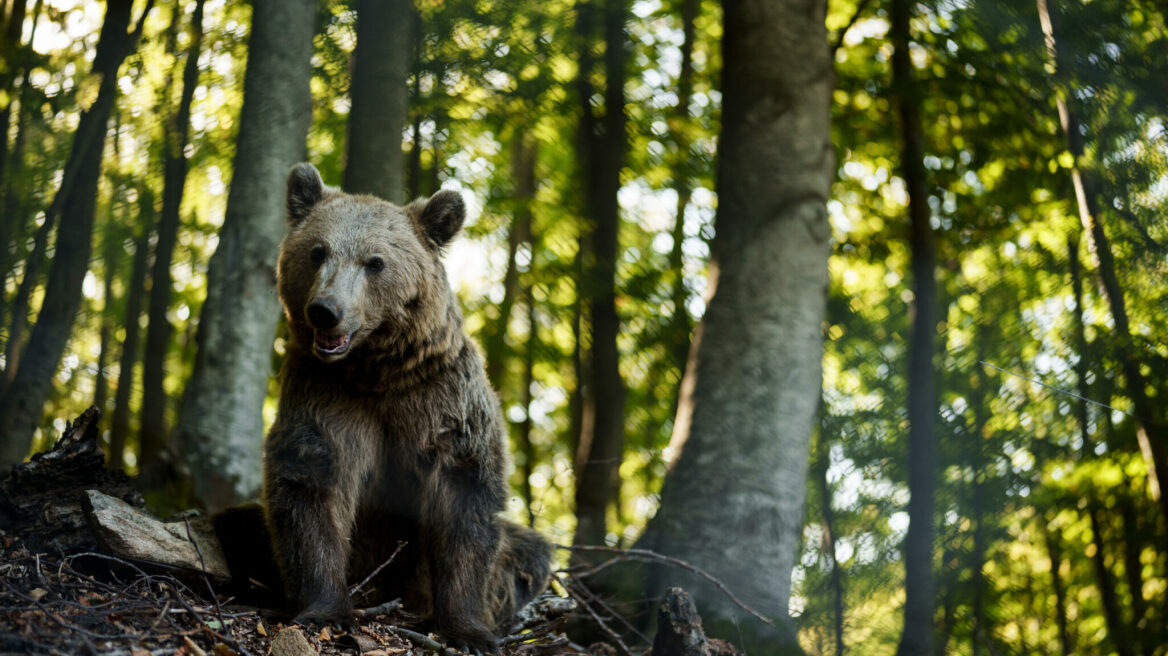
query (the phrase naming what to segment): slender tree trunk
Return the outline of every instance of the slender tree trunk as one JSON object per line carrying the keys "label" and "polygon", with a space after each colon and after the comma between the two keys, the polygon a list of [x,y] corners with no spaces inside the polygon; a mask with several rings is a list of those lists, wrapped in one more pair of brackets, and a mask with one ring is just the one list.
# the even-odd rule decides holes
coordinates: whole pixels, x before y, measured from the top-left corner
{"label": "slender tree trunk", "polygon": [[[576,519],[575,544],[603,544],[607,532],[606,513],[609,506],[617,497],[618,471],[623,452],[625,388],[619,370],[619,353],[617,343],[619,320],[616,310],[616,268],[620,217],[617,197],[627,140],[624,85],[626,77],[625,33],[624,25],[627,15],[627,0],[605,0],[603,11],[605,91],[605,114],[602,121],[582,121],[582,128],[592,124],[601,129],[600,133],[581,134],[585,145],[585,219],[589,228],[585,265],[584,293],[588,301],[591,338],[589,377],[580,444],[577,454]],[[590,102],[590,94],[580,99],[587,106]],[[581,68],[581,76],[589,75],[592,70]],[[584,47],[589,47],[591,41],[585,37]]]}
{"label": "slender tree trunk", "polygon": [[689,106],[692,99],[694,70],[693,55],[695,36],[695,23],[699,10],[699,0],[682,0],[681,17],[683,40],[681,48],[681,63],[678,81],[678,101],[676,109],[674,135],[677,151],[677,160],[674,165],[675,189],[678,197],[672,236],[672,247],[669,259],[669,269],[673,277],[672,294],[673,305],[670,323],[670,351],[678,372],[684,372],[688,355],[692,324],[687,308],[688,292],[684,275],[684,250],[686,209],[692,197],[692,159],[689,152],[691,144]]}
{"label": "slender tree trunk", "polygon": [[[165,388],[165,372],[172,335],[172,327],[167,316],[172,300],[172,280],[170,270],[180,222],[181,208],[188,168],[185,150],[189,140],[191,106],[199,74],[198,62],[202,45],[204,0],[195,0],[191,24],[189,45],[182,77],[182,92],[177,109],[173,111],[165,129],[163,168],[164,172],[162,211],[159,219],[152,272],[148,311],[148,325],[143,363],[143,398],[141,416],[139,462],[142,482],[147,489],[160,485],[162,471],[159,460],[167,442],[166,411],[170,403]],[[175,25],[182,13],[181,6],[175,6]]]}
{"label": "slender tree trunk", "polygon": [[349,193],[367,193],[401,204],[404,190],[403,159],[401,140],[408,107],[408,88],[406,84],[411,62],[410,29],[413,20],[410,0],[358,0],[357,35],[352,84],[352,105],[349,118],[347,156],[343,187]]}
{"label": "slender tree trunk", "polygon": [[[153,5],[149,0],[134,32],[129,33],[132,0],[110,0],[96,50],[92,74],[100,78],[100,86],[94,102],[82,112],[60,190],[46,214],[45,224],[53,224],[57,213],[62,217],[55,253],[41,309],[22,358],[0,403],[0,434],[3,444],[0,454],[0,471],[22,461],[27,454],[55,373],[67,343],[73,322],[81,303],[83,280],[88,267],[105,132],[117,91],[117,72],[123,60],[134,48],[141,33],[142,22]],[[30,270],[25,276],[36,274]]]}
{"label": "slender tree trunk", "polygon": [[489,324],[484,340],[487,377],[498,389],[503,389],[503,377],[506,361],[506,335],[516,297],[519,290],[519,266],[516,258],[521,245],[531,243],[532,217],[531,204],[534,198],[536,181],[535,173],[536,143],[527,132],[519,132],[513,145],[513,173],[515,189],[513,198],[514,216],[508,236],[508,259],[503,281],[504,292],[497,319]]}
{"label": "slender tree trunk", "polygon": [[113,308],[115,304],[113,298],[113,283],[116,277],[122,248],[121,239],[122,229],[114,221],[114,206],[121,191],[119,184],[114,183],[114,191],[111,195],[110,204],[110,222],[103,237],[104,241],[103,256],[104,263],[103,308],[100,316],[99,349],[94,386],[94,404],[105,416],[108,400],[108,381],[106,370],[110,351],[114,350],[110,337],[113,321]]}
{"label": "slender tree trunk", "polygon": [[935,375],[933,361],[937,316],[935,279],[936,255],[929,213],[926,174],[923,163],[924,142],[917,86],[909,51],[912,0],[892,0],[890,38],[894,47],[892,59],[893,81],[900,124],[902,145],[901,166],[909,197],[908,208],[913,296],[908,378],[908,476],[910,499],[908,508],[910,523],[905,541],[906,597],[904,608],[904,627],[897,656],[931,656],[933,652],[935,593],[933,566],[934,516],[937,462]]}
{"label": "slender tree trunk", "polygon": [[419,108],[422,99],[421,84],[424,63],[423,56],[424,34],[420,15],[415,8],[411,13],[413,50],[413,81],[408,105],[413,113],[411,129],[411,144],[406,173],[406,202],[420,197],[422,172],[421,161],[421,127],[423,115]]}
{"label": "slender tree trunk", "polygon": [[1044,533],[1051,565],[1052,586],[1055,593],[1055,616],[1059,639],[1060,648],[1062,656],[1070,656],[1074,653],[1074,649],[1069,630],[1066,603],[1067,593],[1061,577],[1062,549],[1059,529],[1052,530],[1048,528]]}
{"label": "slender tree trunk", "polygon": [[833,616],[832,629],[834,641],[834,656],[844,656],[844,599],[843,574],[838,560],[836,546],[834,512],[831,505],[832,490],[828,480],[827,473],[830,463],[830,439],[825,430],[824,417],[824,405],[820,401],[820,419],[814,460],[811,465],[818,490],[820,506],[819,510],[823,523],[822,548],[830,562],[831,569],[830,580]]}
{"label": "slender tree trunk", "polygon": [[[987,515],[986,500],[985,479],[987,475],[985,451],[987,442],[988,404],[994,395],[988,390],[989,381],[984,367],[980,366],[976,368],[976,395],[974,402],[973,456],[972,461],[974,476],[972,487],[972,505],[974,525],[973,546],[971,557],[970,574],[973,586],[971,647],[973,656],[980,656],[983,646],[992,654],[993,627],[989,623],[987,617],[986,598],[989,584],[985,571],[985,564],[988,538],[986,529]],[[985,359],[986,328],[979,326],[977,330],[977,358],[980,363]]]}
{"label": "slender tree trunk", "polygon": [[1109,636],[1118,656],[1136,656],[1124,622],[1113,577],[1106,561],[1105,542],[1102,532],[1101,509],[1092,503],[1088,509],[1092,532],[1093,553],[1092,558],[1096,579]]}
{"label": "slender tree trunk", "polygon": [[1085,163],[1083,139],[1076,118],[1070,111],[1067,99],[1071,89],[1067,70],[1057,48],[1052,19],[1047,0],[1036,0],[1041,25],[1045,38],[1049,63],[1053,67],[1056,103],[1066,147],[1075,160],[1071,173],[1079,216],[1113,319],[1126,388],[1135,412],[1137,437],[1147,470],[1149,494],[1158,502],[1163,528],[1168,531],[1168,495],[1161,494],[1162,481],[1168,481],[1168,433],[1158,420],[1159,412],[1147,395],[1147,386],[1132,340],[1124,293],[1117,276],[1114,258],[1096,205],[1096,186],[1093,179],[1081,168]]}
{"label": "slender tree trunk", "polygon": [[1147,618],[1147,604],[1143,594],[1143,576],[1140,556],[1143,544],[1137,511],[1132,498],[1124,494],[1118,503],[1123,524],[1125,577],[1131,597],[1132,621],[1132,630],[1137,639],[1137,643],[1143,656],[1153,656],[1156,647],[1149,638],[1150,627]]}
{"label": "slender tree trunk", "polygon": [[[13,266],[17,246],[23,239],[29,219],[25,199],[27,195],[21,181],[24,171],[24,153],[28,135],[28,124],[32,113],[31,66],[24,65],[20,89],[15,135],[10,153],[2,162],[7,162],[3,175],[0,179],[0,254],[0,322],[8,321],[8,305],[7,280]],[[9,338],[5,345],[5,375],[0,378],[0,393],[4,390],[7,383],[16,372],[16,356],[21,345],[23,329],[27,314],[27,290],[20,315],[21,334],[14,337],[11,327],[15,325],[16,311],[9,322],[2,325],[10,325]],[[34,39],[44,0],[37,0],[32,16],[29,43]],[[52,226],[45,226],[45,240]],[[28,282],[35,282],[35,277]]]}
{"label": "slender tree trunk", "polygon": [[139,190],[139,214],[137,223],[141,226],[141,233],[137,236],[130,278],[128,282],[123,326],[125,332],[123,337],[111,430],[109,453],[109,468],[117,470],[123,469],[125,451],[132,413],[130,405],[135,378],[135,369],[140,356],[140,328],[149,246],[149,237],[153,231],[155,220],[154,197],[148,185],[140,185]]}
{"label": "slender tree trunk", "polygon": [[263,432],[262,407],[271,373],[272,345],[280,312],[275,290],[275,268],[279,243],[285,233],[284,210],[285,181],[290,168],[304,157],[306,136],[311,119],[310,79],[316,3],[311,0],[255,0],[234,174],[218,246],[208,268],[207,297],[200,316],[196,358],[172,440],[188,470],[193,500],[210,508],[221,508],[251,497],[260,487],[260,448]]}
{"label": "slender tree trunk", "polygon": [[[1120,656],[1135,656],[1127,635],[1127,629],[1123,622],[1112,575],[1106,563],[1104,541],[1098,503],[1093,499],[1087,499],[1087,510],[1092,529],[1092,562],[1109,637]],[[1075,302],[1075,335],[1076,349],[1079,354],[1076,370],[1079,399],[1076,404],[1076,411],[1080,432],[1082,459],[1094,458],[1094,443],[1089,430],[1089,413],[1085,398],[1090,398],[1087,380],[1088,366],[1086,355],[1088,347],[1085,332],[1082,277],[1077,244],[1074,238],[1068,238],[1068,259]]]}
{"label": "slender tree trunk", "polygon": [[534,528],[535,516],[533,492],[530,481],[536,461],[536,455],[532,437],[533,421],[531,415],[533,408],[533,388],[535,381],[534,373],[535,361],[539,344],[539,334],[533,289],[529,283],[525,292],[529,330],[525,353],[522,399],[524,406],[524,418],[519,428],[518,445],[523,456],[521,489],[523,494],[528,517],[528,525]]}
{"label": "slender tree trunk", "polygon": [[[830,234],[826,204],[835,167],[829,132],[832,66],[828,56],[824,1],[731,0],[724,3],[723,70],[723,114],[717,175],[718,207],[711,254],[708,308],[694,335],[670,448],[675,458],[663,488],[660,508],[640,544],[696,564],[724,582],[745,603],[773,618],[787,618],[791,574],[801,534],[810,437],[819,399]],[[751,618],[706,583],[688,575],[654,567],[646,596],[653,597],[667,584],[683,583],[694,597],[710,634],[742,635],[746,653],[780,653],[797,649],[785,621],[778,631]]]}
{"label": "slender tree trunk", "polygon": [[[25,48],[21,41],[26,8],[26,0],[14,0],[10,13],[2,28],[3,39],[0,43],[0,59],[5,65],[0,76],[0,101],[3,105],[0,109],[0,186],[4,185],[8,153],[8,134],[11,118],[12,94],[13,86],[22,69],[26,66]],[[0,13],[0,20],[5,16]]]}

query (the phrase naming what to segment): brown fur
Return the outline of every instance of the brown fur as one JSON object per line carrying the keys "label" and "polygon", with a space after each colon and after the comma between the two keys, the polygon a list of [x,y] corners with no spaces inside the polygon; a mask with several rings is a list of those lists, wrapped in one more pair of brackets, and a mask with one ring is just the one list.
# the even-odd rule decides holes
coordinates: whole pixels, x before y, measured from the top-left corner
{"label": "brown fur", "polygon": [[[464,211],[460,196],[447,191],[402,208],[369,196],[353,196],[323,186],[316,168],[304,163],[293,169],[288,185],[289,232],[281,247],[277,286],[291,335],[281,376],[280,413],[265,443],[265,507],[276,558],[300,621],[351,622],[352,608],[346,586],[383,562],[402,539],[410,545],[375,583],[386,594],[403,594],[407,610],[431,617],[435,629],[454,640],[477,648],[494,649],[494,632],[508,622],[517,608],[545,588],[550,572],[549,546],[539,535],[498,518],[507,493],[506,475],[510,466],[497,398],[486,380],[481,356],[463,331],[461,313],[440,261],[441,249],[461,227]],[[330,355],[326,347],[350,334],[347,351]]]}

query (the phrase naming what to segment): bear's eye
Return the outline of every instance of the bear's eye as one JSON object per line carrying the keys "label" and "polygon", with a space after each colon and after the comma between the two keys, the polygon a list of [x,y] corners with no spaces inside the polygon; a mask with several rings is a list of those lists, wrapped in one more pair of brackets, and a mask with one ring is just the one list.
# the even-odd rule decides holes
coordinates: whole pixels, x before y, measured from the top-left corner
{"label": "bear's eye", "polygon": [[324,261],[326,252],[324,247],[318,245],[311,250],[310,255],[311,263],[315,266],[319,266]]}
{"label": "bear's eye", "polygon": [[371,273],[376,273],[381,272],[384,268],[384,260],[380,257],[374,257],[367,261],[365,266],[367,271]]}

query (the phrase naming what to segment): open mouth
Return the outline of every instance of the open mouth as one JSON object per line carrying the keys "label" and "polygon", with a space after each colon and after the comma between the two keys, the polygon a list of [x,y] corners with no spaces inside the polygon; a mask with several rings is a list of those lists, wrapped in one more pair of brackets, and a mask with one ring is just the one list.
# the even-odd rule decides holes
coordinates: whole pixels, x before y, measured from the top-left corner
{"label": "open mouth", "polygon": [[314,335],[314,347],[318,354],[333,356],[345,353],[350,348],[350,340],[351,334],[330,334],[317,331]]}

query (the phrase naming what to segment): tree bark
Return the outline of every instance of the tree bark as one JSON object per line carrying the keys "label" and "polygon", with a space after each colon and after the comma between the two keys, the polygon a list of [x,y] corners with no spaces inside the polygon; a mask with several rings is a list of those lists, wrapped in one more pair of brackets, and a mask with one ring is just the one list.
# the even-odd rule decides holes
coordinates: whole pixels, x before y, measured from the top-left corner
{"label": "tree bark", "polygon": [[149,237],[153,230],[155,220],[154,197],[147,184],[139,186],[139,212],[138,221],[141,231],[137,238],[130,277],[126,288],[127,292],[123,325],[125,332],[123,337],[114,407],[111,425],[109,468],[121,470],[124,466],[124,454],[132,413],[130,404],[135,378],[135,368],[140,356],[140,328],[149,245]]}
{"label": "tree bark", "polygon": [[1163,528],[1168,530],[1168,496],[1162,493],[1162,481],[1168,481],[1168,432],[1158,420],[1158,411],[1147,395],[1147,385],[1133,343],[1124,292],[1119,282],[1108,238],[1101,222],[1096,200],[1096,184],[1082,167],[1085,163],[1083,139],[1075,116],[1071,113],[1067,100],[1071,90],[1068,73],[1057,48],[1051,13],[1046,0],[1036,0],[1040,22],[1045,38],[1049,63],[1053,69],[1056,104],[1066,147],[1074,159],[1071,175],[1079,216],[1114,322],[1120,360],[1128,394],[1134,409],[1137,439],[1146,465],[1149,493],[1158,502]]}
{"label": "tree bark", "polygon": [[694,42],[696,38],[694,25],[699,11],[699,0],[682,0],[681,17],[683,36],[680,70],[677,87],[678,101],[676,109],[674,135],[677,151],[677,159],[674,165],[674,187],[678,197],[672,235],[672,246],[669,259],[669,270],[673,277],[672,294],[673,306],[670,321],[669,350],[678,372],[684,372],[688,356],[692,325],[687,306],[689,294],[684,275],[684,251],[686,210],[692,196],[692,159],[689,152],[691,144],[689,106],[692,99],[694,70],[693,61]]}
{"label": "tree bark", "polygon": [[[833,83],[824,22],[827,4],[821,0],[779,3],[768,0],[724,1],[723,72],[723,114],[717,174],[718,203],[707,309],[694,335],[670,448],[675,459],[663,485],[660,511],[650,522],[641,544],[698,565],[725,583],[742,601],[772,618],[787,618],[791,571],[800,540],[810,437],[819,399],[830,233],[826,204],[835,169],[829,134],[830,94]],[[707,626],[720,625],[727,635],[742,635],[746,653],[772,653],[797,649],[789,625],[781,620],[778,631],[756,621],[706,583],[678,572],[654,568],[647,597],[683,580],[699,602]]]}
{"label": "tree bark", "polygon": [[514,179],[513,212],[514,217],[508,235],[508,259],[503,281],[504,292],[497,319],[489,324],[484,340],[486,369],[490,382],[498,389],[503,389],[503,377],[505,369],[506,337],[516,296],[519,290],[519,269],[516,257],[521,246],[531,243],[532,219],[531,204],[534,198],[536,181],[535,172],[537,145],[526,131],[517,133],[513,147],[513,175]]}
{"label": "tree bark", "polygon": [[[75,316],[81,304],[83,279],[88,268],[95,211],[95,205],[106,128],[117,91],[117,72],[123,60],[134,48],[141,33],[142,22],[153,6],[149,0],[134,32],[129,33],[132,0],[110,0],[99,38],[91,74],[100,77],[100,87],[93,104],[82,111],[60,189],[46,214],[45,225],[54,223],[56,213],[61,216],[55,253],[41,309],[22,358],[0,403],[0,433],[3,443],[0,453],[0,471],[22,461],[27,454],[55,373],[67,343]],[[36,276],[31,270],[25,274]]]}
{"label": "tree bark", "polygon": [[530,481],[536,461],[536,454],[532,436],[533,421],[531,415],[533,408],[533,388],[535,381],[534,372],[536,355],[539,345],[539,334],[533,289],[529,283],[526,290],[527,312],[529,331],[525,351],[524,371],[522,397],[524,409],[524,418],[520,425],[517,442],[523,457],[521,471],[523,478],[521,486],[527,512],[529,526],[534,527],[535,517],[533,492]]}
{"label": "tree bark", "polygon": [[937,409],[933,360],[937,318],[935,273],[936,253],[929,212],[926,173],[924,166],[924,140],[919,105],[920,99],[909,51],[912,0],[893,0],[890,11],[891,27],[893,84],[902,140],[901,170],[908,192],[909,235],[913,296],[908,372],[908,414],[909,428],[907,448],[910,523],[905,541],[906,597],[904,607],[904,627],[897,656],[933,656],[935,589],[933,570],[934,515],[937,466],[937,439],[935,433]]}
{"label": "tree bark", "polygon": [[1052,530],[1048,528],[1044,534],[1051,565],[1052,586],[1055,593],[1055,617],[1058,630],[1060,653],[1064,656],[1071,656],[1074,652],[1069,629],[1066,605],[1067,592],[1061,577],[1062,550],[1059,529]]}
{"label": "tree bark", "polygon": [[284,211],[285,180],[290,168],[304,157],[306,136],[311,119],[310,79],[316,3],[311,0],[255,0],[234,173],[218,247],[209,264],[207,297],[200,315],[196,358],[172,440],[186,466],[194,502],[216,510],[255,495],[261,482],[260,446],[263,433],[262,407],[271,373],[272,345],[280,312],[275,290],[275,267],[279,244],[285,232]]}
{"label": "tree bark", "polygon": [[1123,619],[1113,576],[1106,562],[1105,543],[1102,533],[1101,509],[1092,501],[1087,510],[1091,524],[1093,553],[1092,558],[1099,593],[1109,637],[1118,656],[1136,656]]}
{"label": "tree bark", "polygon": [[[604,0],[603,15],[605,90],[605,114],[601,120],[581,120],[581,126],[586,196],[584,200],[585,220],[589,232],[586,243],[583,293],[588,303],[591,340],[582,426],[576,465],[576,529],[573,544],[603,544],[607,533],[606,514],[609,506],[619,495],[619,467],[623,453],[625,391],[619,368],[618,334],[620,321],[616,311],[616,268],[620,219],[618,197],[621,171],[627,146],[624,85],[626,78],[626,38],[624,26],[628,11],[626,0]],[[590,88],[591,67],[581,67],[581,89]],[[591,93],[581,95],[585,116],[591,113]],[[591,47],[590,32],[582,30],[583,48]],[[598,127],[599,131],[583,132]]]}
{"label": "tree bark", "polygon": [[834,514],[831,504],[832,492],[827,475],[830,462],[830,441],[825,429],[824,405],[820,401],[820,418],[816,438],[815,455],[811,467],[813,471],[819,496],[819,510],[823,525],[822,548],[830,562],[830,579],[833,617],[832,628],[834,643],[834,656],[844,656],[844,593],[842,572],[837,557]]}
{"label": "tree bark", "polygon": [[[142,483],[148,488],[161,484],[159,459],[167,443],[166,411],[170,401],[165,389],[165,373],[172,335],[172,327],[167,316],[172,300],[172,280],[170,270],[180,222],[180,212],[188,169],[185,149],[189,141],[191,106],[199,75],[198,63],[203,35],[204,0],[195,0],[190,29],[190,39],[182,76],[182,91],[177,109],[172,112],[165,128],[163,167],[164,173],[162,211],[159,219],[154,254],[148,310],[148,324],[143,365],[143,397],[141,414],[139,463]],[[175,24],[181,14],[181,5],[175,5]]]}
{"label": "tree bark", "polygon": [[[0,60],[5,64],[3,73],[0,73],[0,89],[3,93],[3,107],[0,107],[0,186],[4,184],[8,153],[8,134],[11,117],[12,94],[13,86],[22,69],[26,67],[25,45],[21,43],[27,0],[15,0],[7,19],[2,27],[3,39],[0,43]],[[0,11],[0,20],[4,20],[4,13]]]}
{"label": "tree bark", "polygon": [[343,186],[349,193],[366,193],[375,195],[395,203],[401,203],[404,191],[402,137],[408,107],[408,88],[406,84],[411,62],[411,25],[413,21],[410,0],[358,0],[357,33],[351,90],[352,102],[349,119],[347,155]]}

